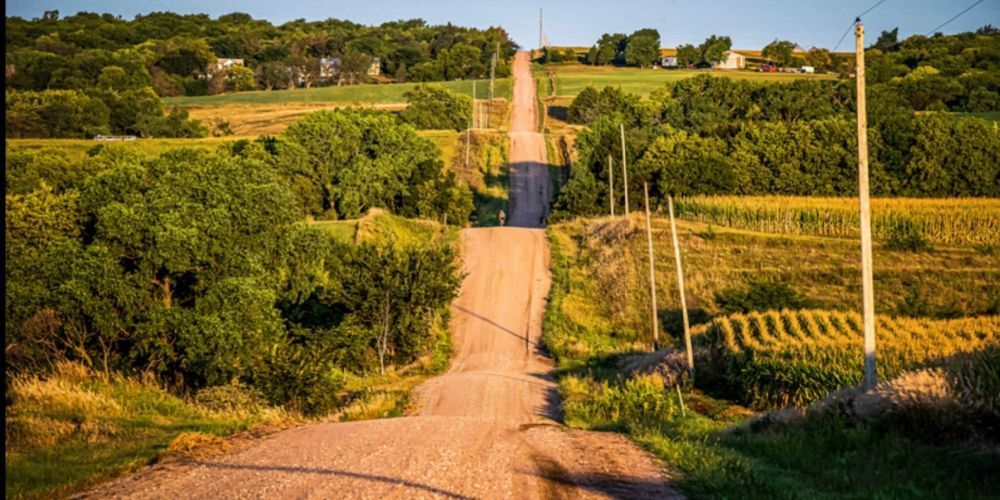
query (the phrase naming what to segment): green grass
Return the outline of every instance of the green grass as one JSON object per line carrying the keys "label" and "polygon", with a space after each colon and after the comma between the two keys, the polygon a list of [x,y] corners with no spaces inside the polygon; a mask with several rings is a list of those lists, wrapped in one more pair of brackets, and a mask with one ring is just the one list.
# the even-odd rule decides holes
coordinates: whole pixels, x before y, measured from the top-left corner
{"label": "green grass", "polygon": [[575,63],[536,65],[535,75],[539,80],[539,95],[547,98],[551,92],[546,74],[550,71],[555,71],[555,95],[559,97],[574,97],[587,86],[602,88],[606,86],[618,87],[626,92],[644,96],[668,82],[672,82],[702,74],[707,74],[744,80],[763,81],[791,81],[799,79],[831,80],[833,76],[814,74],[775,73],[761,73],[752,71],[722,70],[654,69],[648,68],[644,69],[632,67],[594,66]]}
{"label": "green grass", "polygon": [[7,393],[12,402],[6,409],[6,433],[7,455],[5,484],[8,498],[42,498],[61,497],[154,461],[166,451],[170,443],[183,432],[194,432],[211,435],[223,435],[247,428],[261,421],[259,415],[230,415],[214,413],[172,395],[155,385],[121,377],[104,378],[74,366],[64,366],[45,379],[17,377]]}
{"label": "green grass", "polygon": [[1000,111],[994,111],[990,112],[957,112],[952,114],[959,116],[964,116],[980,118],[989,121],[996,122],[1000,122]]}
{"label": "green grass", "polygon": [[[417,83],[395,83],[391,84],[367,84],[343,86],[315,87],[307,89],[278,90],[270,91],[252,91],[205,96],[189,96],[164,98],[165,104],[188,107],[195,106],[214,106],[236,104],[252,105],[290,103],[375,104],[392,104],[405,102],[404,93],[413,88]],[[471,96],[472,88],[472,80],[428,83],[443,86],[454,92]],[[501,78],[496,80],[495,98],[509,97],[511,93],[511,78]],[[476,81],[476,98],[481,99],[489,99],[489,79]]]}
{"label": "green grass", "polygon": [[361,219],[310,222],[315,226],[330,232],[339,240],[352,243],[376,243],[392,245],[402,248],[438,244],[449,246],[457,245],[459,228],[454,226],[447,226],[435,221],[407,218],[394,215],[382,209],[370,209]]}
{"label": "green grass", "polygon": [[231,137],[183,139],[165,138],[139,139],[132,141],[121,141],[107,142],[84,139],[6,139],[6,146],[11,149],[31,151],[46,150],[56,150],[64,152],[70,161],[77,162],[84,160],[87,156],[87,151],[97,146],[123,148],[137,151],[153,156],[167,151],[184,147],[207,150],[214,150],[223,145],[237,140]]}

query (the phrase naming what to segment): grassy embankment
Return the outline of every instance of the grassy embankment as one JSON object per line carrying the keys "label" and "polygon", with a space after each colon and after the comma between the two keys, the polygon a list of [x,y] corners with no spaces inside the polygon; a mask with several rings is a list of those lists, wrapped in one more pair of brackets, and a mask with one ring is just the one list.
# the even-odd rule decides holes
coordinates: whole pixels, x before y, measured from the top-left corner
{"label": "grassy embankment", "polygon": [[[321,109],[354,106],[393,110],[405,108],[405,93],[414,87],[415,83],[396,84],[371,84],[268,91],[253,91],[206,96],[188,96],[163,99],[168,106],[177,105],[187,109],[192,117],[212,126],[220,121],[227,121],[234,134],[239,136],[268,134],[273,135],[279,133],[291,123],[307,113]],[[511,79],[503,78],[496,81],[495,95],[498,115],[497,123],[506,125],[506,107],[511,95]],[[427,82],[431,85],[440,85],[454,92],[468,95],[472,94],[472,82],[468,80],[445,82]],[[488,80],[477,80],[476,98],[482,100],[490,98]]]}
{"label": "grassy embankment", "polygon": [[[752,412],[709,389],[684,383],[687,412],[682,417],[673,382],[656,375],[625,374],[621,363],[632,353],[649,351],[649,324],[646,242],[640,215],[630,222],[582,219],[550,227],[554,283],[545,322],[545,343],[558,360],[566,421],[571,426],[626,432],[678,471],[677,483],[683,492],[694,497],[828,498],[833,497],[974,497],[991,494],[1000,479],[1000,457],[994,450],[945,439],[917,438],[894,426],[875,423],[845,423],[837,416],[811,418],[778,425],[748,424]],[[765,279],[786,283],[808,307],[832,310],[854,310],[860,295],[856,240],[767,233],[713,226],[700,222],[680,221],[678,228],[684,255],[687,300],[695,326],[724,314],[714,300],[717,293]],[[1000,256],[967,247],[942,248],[919,252],[896,251],[876,242],[876,308],[882,315],[913,310],[916,304],[923,314],[942,317],[966,314],[995,314],[1000,298],[995,283],[1000,282]],[[653,223],[659,314],[667,345],[677,346],[680,327],[669,225],[659,217]]]}
{"label": "grassy embankment", "polygon": [[184,451],[193,442],[211,442],[213,436],[221,436],[263,424],[286,425],[295,419],[279,410],[265,407],[214,409],[170,393],[153,381],[97,374],[78,365],[64,364],[44,378],[20,377],[9,380],[6,413],[6,490],[8,498],[38,498],[63,497],[92,485],[155,461],[171,452]]}
{"label": "grassy embankment", "polygon": [[[121,475],[174,454],[224,448],[227,443],[219,437],[252,428],[259,433],[308,421],[301,417],[267,405],[246,388],[182,395],[169,392],[150,377],[127,377],[97,373],[77,365],[65,364],[44,377],[21,376],[9,381],[6,412],[6,488],[8,498],[47,498],[68,496],[97,483]],[[336,421],[392,417],[406,413],[412,389],[428,377],[445,369],[450,357],[450,338],[444,321],[433,330],[438,339],[433,350],[410,365],[393,369],[384,375],[343,374],[347,380],[340,398],[345,404],[335,413],[320,419]],[[458,228],[422,220],[411,220],[375,210],[358,220],[313,223],[334,233],[341,241],[357,243],[371,242],[401,246],[428,245],[458,245]]]}

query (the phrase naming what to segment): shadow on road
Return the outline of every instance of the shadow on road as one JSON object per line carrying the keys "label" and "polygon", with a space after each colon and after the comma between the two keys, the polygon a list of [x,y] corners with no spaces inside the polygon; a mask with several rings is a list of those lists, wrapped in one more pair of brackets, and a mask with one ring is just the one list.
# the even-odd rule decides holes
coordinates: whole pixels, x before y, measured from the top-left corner
{"label": "shadow on road", "polygon": [[494,327],[519,339],[522,341],[526,341],[529,345],[537,347],[537,343],[528,341],[525,335],[523,335],[500,324],[493,320],[481,315],[461,306],[455,305],[454,309],[487,323]]}
{"label": "shadow on road", "polygon": [[264,472],[277,472],[326,475],[353,478],[377,482],[399,485],[454,499],[470,499],[474,497],[462,495],[443,489],[403,479],[341,470],[294,466],[243,464],[234,464],[217,462],[191,461],[191,465],[222,469],[246,470]]}

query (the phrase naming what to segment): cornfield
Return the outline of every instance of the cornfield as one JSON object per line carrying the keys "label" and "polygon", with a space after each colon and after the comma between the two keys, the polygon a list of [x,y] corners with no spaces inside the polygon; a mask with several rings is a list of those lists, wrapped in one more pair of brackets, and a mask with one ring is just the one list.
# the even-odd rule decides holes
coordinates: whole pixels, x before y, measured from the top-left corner
{"label": "cornfield", "polygon": [[[773,196],[697,196],[678,199],[675,205],[679,217],[738,228],[764,232],[850,238],[859,238],[859,212],[856,198],[789,197]],[[883,241],[914,227],[929,243],[945,245],[1000,246],[1000,200],[973,198],[931,199],[903,198],[877,198],[872,200],[872,230],[874,239]]]}
{"label": "cornfield", "polygon": [[[788,310],[734,315],[715,319],[696,338],[711,351],[707,375],[737,392],[747,403],[759,408],[772,406],[803,405],[824,397],[831,391],[860,384],[863,375],[862,320],[858,313],[821,310]],[[931,366],[941,366],[955,354],[977,351],[1000,342],[1000,315],[944,320],[880,317],[876,321],[878,372],[881,379],[892,378],[906,370]]]}

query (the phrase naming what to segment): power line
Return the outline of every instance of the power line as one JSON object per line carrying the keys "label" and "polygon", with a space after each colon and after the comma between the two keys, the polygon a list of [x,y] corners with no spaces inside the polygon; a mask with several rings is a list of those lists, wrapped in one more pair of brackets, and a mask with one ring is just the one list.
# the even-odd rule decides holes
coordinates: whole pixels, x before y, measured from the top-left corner
{"label": "power line", "polygon": [[[880,0],[869,8],[860,14],[856,16],[856,19],[848,27],[834,48],[832,52],[836,52],[837,49],[852,28],[859,20],[862,17],[873,10],[886,1],[887,0]],[[978,0],[981,2],[982,0]]]}
{"label": "power line", "polygon": [[974,3],[968,7],[938,26],[926,33],[926,36],[929,36],[936,32],[941,28],[950,23],[970,10],[985,0],[979,0]]}

